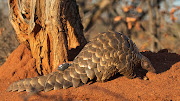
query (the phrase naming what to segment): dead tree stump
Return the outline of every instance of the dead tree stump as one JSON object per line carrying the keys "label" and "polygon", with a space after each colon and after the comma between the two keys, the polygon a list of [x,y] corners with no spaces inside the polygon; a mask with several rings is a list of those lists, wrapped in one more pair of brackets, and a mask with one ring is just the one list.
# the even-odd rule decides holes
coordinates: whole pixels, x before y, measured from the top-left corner
{"label": "dead tree stump", "polygon": [[24,43],[31,51],[32,55],[36,60],[36,67],[39,74],[46,74],[51,72],[60,64],[66,62],[73,59],[79,52],[87,42],[86,41],[83,34],[83,28],[79,14],[78,5],[77,7],[76,0],[9,0],[10,15],[9,16],[10,21],[16,31],[17,37],[20,43]]}

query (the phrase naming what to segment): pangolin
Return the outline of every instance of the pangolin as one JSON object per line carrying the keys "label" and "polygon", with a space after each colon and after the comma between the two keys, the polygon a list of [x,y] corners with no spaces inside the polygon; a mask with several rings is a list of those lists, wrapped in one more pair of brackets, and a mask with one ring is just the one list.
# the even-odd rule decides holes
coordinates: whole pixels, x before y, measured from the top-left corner
{"label": "pangolin", "polygon": [[89,81],[93,79],[96,79],[96,81],[104,82],[114,75],[114,74],[119,73],[131,79],[135,77],[136,75],[135,69],[144,69],[151,72],[155,72],[155,70],[150,61],[144,56],[139,52],[135,44],[126,36],[122,33],[115,32],[111,31],[107,31],[109,32],[102,33],[98,35],[88,43],[85,46],[82,50],[76,57],[71,64],[72,65],[66,64],[62,64],[67,66],[63,67],[60,66],[60,70],[52,72],[52,73],[37,77],[24,79],[16,82],[12,83],[7,90],[8,91],[25,91],[29,92],[38,91],[42,91],[44,90],[46,92],[54,89],[55,90],[63,88],[65,89],[71,87],[71,86],[76,87],[81,86],[79,85],[85,84]]}

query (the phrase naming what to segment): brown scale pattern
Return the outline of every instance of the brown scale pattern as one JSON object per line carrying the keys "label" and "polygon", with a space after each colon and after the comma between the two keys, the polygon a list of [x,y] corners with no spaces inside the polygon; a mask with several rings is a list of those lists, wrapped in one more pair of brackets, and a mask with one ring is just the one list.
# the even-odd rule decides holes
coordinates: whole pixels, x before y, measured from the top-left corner
{"label": "brown scale pattern", "polygon": [[72,86],[77,87],[83,84],[85,84],[90,80],[96,78],[96,80],[102,82],[109,79],[110,77],[119,72],[121,74],[122,74],[128,78],[134,78],[136,75],[134,71],[135,68],[141,68],[136,66],[142,65],[141,66],[142,68],[152,72],[155,72],[155,70],[148,59],[140,53],[133,42],[128,37],[121,33],[113,32],[108,32],[100,34],[88,43],[82,50],[74,60],[71,66],[66,69],[63,71],[57,71],[46,75],[40,76],[34,78],[30,78],[22,80],[15,82],[9,86],[8,91],[22,91],[26,90],[28,92],[40,91],[44,90],[45,92],[53,89],[55,90],[63,88],[65,89]]}

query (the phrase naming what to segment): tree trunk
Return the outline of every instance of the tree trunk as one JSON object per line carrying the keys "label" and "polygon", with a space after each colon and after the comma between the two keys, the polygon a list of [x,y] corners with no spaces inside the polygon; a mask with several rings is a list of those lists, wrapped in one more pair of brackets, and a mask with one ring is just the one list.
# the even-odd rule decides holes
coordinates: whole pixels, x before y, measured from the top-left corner
{"label": "tree trunk", "polygon": [[78,5],[77,7],[76,0],[9,0],[10,15],[10,21],[16,31],[17,37],[20,43],[24,43],[30,49],[33,56],[36,60],[36,67],[39,74],[46,74],[51,72],[55,69],[56,69],[58,65],[73,59],[79,52],[87,42],[86,41],[83,34],[83,28],[79,14]]}
{"label": "tree trunk", "polygon": [[160,36],[159,33],[160,35],[159,29],[158,29],[160,25],[159,24],[159,20],[160,20],[159,18],[158,7],[160,3],[160,1],[154,0],[148,0],[146,1],[148,6],[149,24],[149,35],[151,35],[152,42],[151,46],[151,50],[154,52],[156,52],[162,48],[164,48],[160,41],[158,40],[160,40]]}

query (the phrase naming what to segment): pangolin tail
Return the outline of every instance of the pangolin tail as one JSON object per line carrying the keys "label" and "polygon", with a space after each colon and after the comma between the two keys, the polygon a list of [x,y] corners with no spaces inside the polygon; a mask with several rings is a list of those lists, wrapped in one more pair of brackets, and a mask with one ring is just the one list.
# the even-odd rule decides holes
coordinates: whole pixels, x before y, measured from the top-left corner
{"label": "pangolin tail", "polygon": [[[73,86],[73,81],[71,80],[72,81],[65,80],[63,76],[64,72],[62,71],[57,71],[53,72],[49,74],[45,75],[32,78],[29,78],[25,79],[15,82],[9,86],[10,87],[6,90],[9,91],[15,91],[22,92],[20,91],[34,92],[44,91],[43,90],[46,92],[49,91],[53,89],[55,90],[63,88],[65,89],[71,86]],[[75,82],[74,82],[75,87],[77,83],[78,86],[80,84]],[[77,81],[78,82],[81,80]]]}

